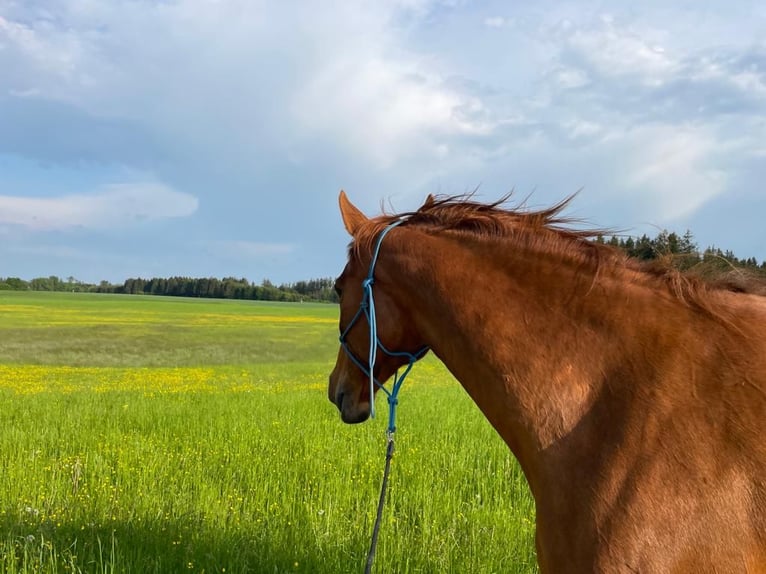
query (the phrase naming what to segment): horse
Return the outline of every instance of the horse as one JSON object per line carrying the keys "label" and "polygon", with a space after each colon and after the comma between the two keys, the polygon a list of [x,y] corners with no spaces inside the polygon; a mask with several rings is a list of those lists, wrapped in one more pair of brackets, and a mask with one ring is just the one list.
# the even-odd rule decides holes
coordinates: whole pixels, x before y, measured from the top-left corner
{"label": "horse", "polygon": [[[583,230],[562,214],[572,197],[543,210],[507,206],[507,199],[483,205],[471,196],[431,197],[415,212],[366,217],[341,190],[339,201],[343,224],[352,238],[347,264],[334,285],[341,302],[339,327],[343,341],[329,379],[328,394],[346,424],[368,419],[377,389],[404,365],[431,351],[446,365],[517,458],[535,502],[537,559],[541,573],[641,573],[766,572],[766,297],[730,290],[667,268],[645,266],[616,249],[593,240],[598,230]],[[371,336],[359,307],[369,310],[366,291],[374,281],[374,313],[377,333],[372,346],[387,350],[366,358]]]}

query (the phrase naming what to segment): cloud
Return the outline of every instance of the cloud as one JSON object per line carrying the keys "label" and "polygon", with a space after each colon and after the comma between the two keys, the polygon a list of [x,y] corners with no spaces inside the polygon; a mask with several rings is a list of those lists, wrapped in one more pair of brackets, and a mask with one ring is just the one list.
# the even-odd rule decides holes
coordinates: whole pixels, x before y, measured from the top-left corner
{"label": "cloud", "polygon": [[[148,252],[174,232],[181,236],[170,261],[179,267],[203,265],[197,257],[182,260],[191,236],[211,267],[219,254],[257,260],[258,273],[269,273],[269,257],[302,266],[291,273],[321,273],[331,252],[342,256],[346,235],[325,233],[337,216],[334,196],[340,186],[351,190],[364,209],[374,210],[381,199],[395,199],[397,207],[416,206],[426,192],[462,192],[479,186],[489,195],[536,189],[541,204],[584,187],[577,205],[588,202],[603,222],[684,218],[739,190],[760,189],[766,129],[766,50],[759,25],[765,9],[755,1],[721,10],[715,5],[679,8],[658,0],[650,0],[642,11],[617,9],[605,16],[601,2],[523,4],[507,15],[503,4],[439,0],[403,0],[315,3],[185,0],[166,2],[42,0],[0,3],[0,168],[4,157],[25,158],[22,178],[0,169],[0,224],[59,230],[125,228],[139,221],[195,214],[198,197],[206,208],[178,225],[143,228]],[[163,183],[164,192],[142,194],[101,184],[135,179],[134,174]],[[222,239],[231,236],[252,239],[249,243]]]}
{"label": "cloud", "polygon": [[452,136],[486,134],[491,127],[480,119],[483,104],[477,99],[468,97],[446,86],[442,78],[425,73],[415,65],[386,59],[335,61],[316,75],[296,102],[296,114],[305,128],[319,134],[323,138],[339,138],[347,149],[363,153],[379,167],[388,167],[403,157],[411,154],[440,156],[439,146]]}
{"label": "cloud", "polygon": [[509,27],[514,25],[514,20],[506,18],[502,16],[492,16],[484,19],[484,26],[488,28],[494,28],[501,29],[499,28]]}
{"label": "cloud", "polygon": [[37,231],[46,231],[80,229],[106,229],[131,226],[144,221],[189,216],[197,210],[199,200],[188,194],[176,191],[162,184],[150,183],[112,184],[103,186],[99,191],[89,194],[74,194],[57,197],[21,197],[4,195],[0,196],[0,224],[20,226]]}
{"label": "cloud", "polygon": [[630,158],[625,175],[626,186],[639,196],[643,195],[654,207],[653,211],[663,222],[688,216],[712,199],[720,195],[726,190],[728,181],[725,171],[716,164],[721,151],[718,142],[709,130],[695,126],[652,125],[639,128],[630,138],[633,151],[624,156]]}
{"label": "cloud", "polygon": [[[26,121],[14,120],[16,137],[4,147],[14,152],[23,145],[22,154],[35,155],[33,134],[40,131],[33,118],[61,113],[71,120],[52,133],[65,135],[75,145],[41,145],[41,152],[72,162],[90,154],[102,161],[124,162],[143,170],[163,152],[182,157],[217,156],[235,178],[275,164],[274,159],[307,157],[319,143],[324,151],[355,158],[381,170],[402,161],[441,160],[452,139],[486,134],[492,129],[480,99],[450,85],[448,75],[427,52],[406,49],[407,31],[435,9],[452,3],[427,0],[364,1],[357,3],[333,2],[333,8],[306,3],[296,10],[288,3],[212,2],[189,0],[182,2],[61,3],[30,16],[18,7],[16,21],[5,19],[0,38],[9,48],[0,52],[0,97],[10,94],[16,108],[27,110]],[[93,139],[109,143],[104,148],[92,145]],[[105,137],[88,138],[95,130],[100,130]],[[56,13],[50,20],[38,15]],[[172,140],[172,149],[160,149]],[[42,106],[40,100],[57,103]],[[78,123],[90,129],[77,129]]]}
{"label": "cloud", "polygon": [[619,25],[611,16],[601,16],[601,24],[591,28],[571,26],[567,21],[561,24],[568,50],[588,64],[590,69],[602,76],[627,77],[650,86],[660,85],[679,71],[679,62],[669,54],[662,44],[664,34],[660,31],[652,29],[635,29],[629,25]]}
{"label": "cloud", "polygon": [[748,115],[763,110],[766,102],[766,46],[756,44],[706,45],[687,47],[677,45],[668,30],[603,16],[597,20],[579,24],[566,21],[553,28],[548,36],[555,49],[554,64],[547,73],[546,88],[552,99],[566,99],[573,109],[616,113],[633,122],[652,120],[685,122],[691,119],[708,122],[723,114]]}
{"label": "cloud", "polygon": [[[753,161],[766,140],[766,91],[766,48],[745,39],[719,46],[713,42],[695,44],[673,34],[674,25],[671,17],[662,28],[657,21],[639,20],[624,13],[614,17],[584,12],[539,27],[535,37],[548,53],[536,56],[541,65],[534,85],[537,97],[517,100],[516,113],[531,120],[522,132],[514,126],[499,126],[486,141],[495,143],[498,153],[486,153],[485,157],[512,158],[526,154],[527,162],[515,164],[516,182],[531,180],[531,185],[547,192],[552,181],[585,188],[582,198],[598,197],[624,220],[628,216],[664,222],[686,220],[715,199],[741,192],[737,187],[759,185]],[[563,176],[547,175],[540,166],[554,162]],[[483,102],[492,114],[494,101],[486,97]]]}

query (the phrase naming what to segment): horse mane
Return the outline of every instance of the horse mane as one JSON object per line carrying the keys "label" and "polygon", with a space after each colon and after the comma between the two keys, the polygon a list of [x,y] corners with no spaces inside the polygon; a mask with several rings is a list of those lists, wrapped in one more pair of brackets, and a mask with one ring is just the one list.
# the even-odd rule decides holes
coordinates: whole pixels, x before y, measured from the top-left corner
{"label": "horse mane", "polygon": [[605,229],[574,229],[570,227],[579,220],[561,215],[563,211],[576,196],[570,196],[550,207],[538,210],[527,209],[523,204],[505,208],[511,196],[507,195],[492,203],[473,202],[473,194],[467,195],[429,197],[418,210],[396,214],[385,213],[368,221],[355,237],[354,248],[358,252],[370,250],[380,232],[393,222],[404,218],[404,226],[416,227],[436,233],[444,231],[458,232],[481,237],[519,237],[533,233],[555,243],[557,236],[585,249],[595,248],[606,253],[616,252],[612,247],[587,241],[610,231]]}
{"label": "horse mane", "polygon": [[513,243],[543,254],[551,254],[589,268],[594,272],[594,277],[605,271],[628,271],[633,281],[642,277],[662,286],[682,303],[728,322],[713,294],[720,291],[766,294],[763,282],[710,278],[680,271],[672,266],[669,258],[645,262],[632,258],[618,248],[594,241],[598,237],[613,233],[611,229],[575,228],[575,224],[583,224],[582,220],[562,215],[564,211],[577,194],[571,195],[549,207],[537,210],[527,208],[524,203],[508,207],[510,194],[492,203],[481,203],[473,200],[473,194],[466,195],[429,197],[423,205],[415,211],[396,214],[387,213],[369,220],[358,232],[350,248],[352,255],[358,257],[363,253],[370,253],[379,234],[390,224],[401,219],[406,220],[400,226],[415,228],[434,234],[456,233],[477,238],[504,238]]}

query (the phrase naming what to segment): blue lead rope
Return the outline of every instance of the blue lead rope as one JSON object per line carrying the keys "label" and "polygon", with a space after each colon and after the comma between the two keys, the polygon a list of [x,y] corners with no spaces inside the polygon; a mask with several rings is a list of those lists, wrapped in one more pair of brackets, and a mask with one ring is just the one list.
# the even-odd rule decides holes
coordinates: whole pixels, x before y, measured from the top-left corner
{"label": "blue lead rope", "polygon": [[[382,231],[377,240],[371,261],[367,276],[362,282],[363,294],[359,309],[339,338],[342,347],[353,363],[369,377],[370,395],[370,417],[375,418],[374,390],[376,386],[384,392],[387,396],[389,407],[389,422],[387,432],[391,436],[396,429],[395,425],[396,409],[398,402],[398,393],[405,379],[411,370],[415,362],[421,358],[428,350],[427,346],[414,353],[402,351],[391,351],[386,348],[379,339],[377,333],[377,321],[373,294],[374,272],[383,239],[395,227],[403,223],[406,219],[399,219],[391,224]],[[408,364],[400,377],[397,370],[390,392],[375,377],[373,373],[378,347],[389,356],[407,358]],[[361,316],[365,316],[369,325],[370,339],[370,345],[367,365],[364,365],[348,346],[346,339],[348,333]]]}

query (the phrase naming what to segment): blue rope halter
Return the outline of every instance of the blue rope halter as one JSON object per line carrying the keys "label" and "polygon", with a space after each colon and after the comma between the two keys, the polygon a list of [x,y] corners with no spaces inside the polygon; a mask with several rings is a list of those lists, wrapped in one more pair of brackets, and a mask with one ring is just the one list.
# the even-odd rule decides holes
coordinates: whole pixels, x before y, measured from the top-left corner
{"label": "blue rope halter", "polygon": [[[386,348],[377,336],[377,323],[373,293],[374,277],[374,272],[383,239],[393,228],[403,223],[406,219],[401,219],[392,223],[380,233],[373,254],[367,276],[362,282],[363,296],[358,310],[339,338],[341,346],[351,360],[363,373],[369,377],[370,385],[370,417],[375,418],[374,393],[375,385],[387,395],[389,407],[389,423],[387,431],[391,436],[395,430],[395,417],[399,391],[404,381],[416,361],[423,357],[430,347],[426,346],[413,354],[405,351],[391,351]],[[374,376],[373,371],[377,355],[378,346],[386,354],[392,357],[402,357],[407,359],[408,363],[401,376],[396,372],[391,390],[386,389]],[[369,326],[370,336],[370,345],[367,366],[358,358],[349,347],[346,338],[352,327],[362,316],[366,317]]]}

